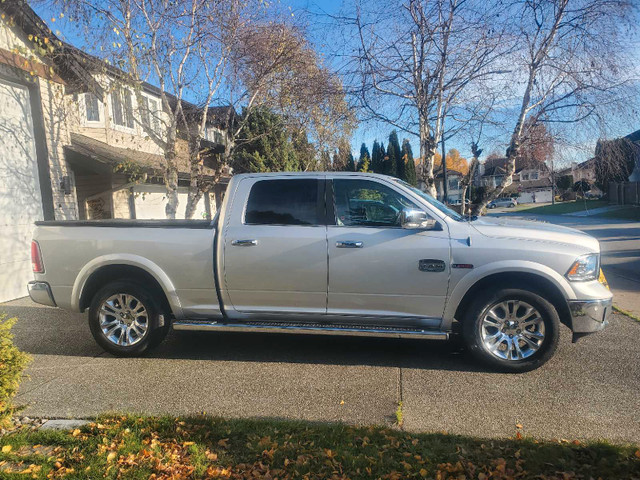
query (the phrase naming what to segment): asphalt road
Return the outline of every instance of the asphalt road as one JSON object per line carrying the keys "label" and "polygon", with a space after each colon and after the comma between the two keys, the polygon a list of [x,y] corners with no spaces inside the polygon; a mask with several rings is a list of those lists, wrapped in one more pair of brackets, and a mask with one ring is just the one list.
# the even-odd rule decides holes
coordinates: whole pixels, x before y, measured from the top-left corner
{"label": "asphalt road", "polygon": [[398,401],[403,401],[404,428],[415,431],[444,431],[488,437],[513,436],[519,423],[525,434],[541,438],[594,439],[640,442],[640,323],[616,314],[607,330],[571,345],[569,331],[563,328],[560,347],[554,358],[540,370],[520,375],[499,374],[483,369],[449,342],[288,335],[173,332],[159,348],[145,358],[119,359],[100,351],[90,335],[85,316],[36,305],[25,299],[1,305],[0,310],[21,318],[15,329],[15,342],[34,357],[16,401],[27,405],[25,415],[50,417],[85,417],[111,411],[182,414],[201,413],[237,417],[279,417],[367,424],[393,424]]}

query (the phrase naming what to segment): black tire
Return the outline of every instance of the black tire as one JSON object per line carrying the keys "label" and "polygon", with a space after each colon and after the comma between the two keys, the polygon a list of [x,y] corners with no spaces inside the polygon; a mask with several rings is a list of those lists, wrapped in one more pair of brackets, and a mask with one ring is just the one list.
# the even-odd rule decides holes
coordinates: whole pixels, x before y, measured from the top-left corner
{"label": "black tire", "polygon": [[[538,368],[548,361],[554,354],[559,342],[559,316],[554,306],[537,293],[517,288],[498,288],[494,290],[484,290],[478,293],[475,300],[471,304],[465,314],[462,327],[465,344],[472,355],[487,365],[499,371],[517,373],[530,371]],[[524,302],[533,307],[539,312],[544,328],[544,336],[537,350],[530,349],[523,341],[522,346],[518,341],[518,349],[524,347],[530,356],[520,359],[507,359],[499,358],[497,353],[491,353],[488,346],[483,342],[483,331],[482,322],[491,309],[503,302],[512,300]],[[510,350],[507,342],[500,345]],[[531,326],[527,328],[535,329],[540,327]],[[490,333],[498,332],[497,328]]]}
{"label": "black tire", "polygon": [[[128,281],[116,281],[106,285],[95,294],[90,306],[88,319],[91,332],[98,344],[106,351],[116,356],[123,357],[139,356],[160,344],[164,339],[170,328],[166,313],[164,315],[165,326],[159,327],[159,315],[163,313],[161,307],[161,301],[146,287]],[[125,294],[135,297],[144,307],[146,311],[146,321],[147,327],[145,333],[131,345],[119,345],[108,339],[102,330],[100,323],[100,309],[104,302],[115,294]]]}
{"label": "black tire", "polygon": [[492,209],[496,208],[496,205],[495,204],[491,204],[490,203],[489,208]]}

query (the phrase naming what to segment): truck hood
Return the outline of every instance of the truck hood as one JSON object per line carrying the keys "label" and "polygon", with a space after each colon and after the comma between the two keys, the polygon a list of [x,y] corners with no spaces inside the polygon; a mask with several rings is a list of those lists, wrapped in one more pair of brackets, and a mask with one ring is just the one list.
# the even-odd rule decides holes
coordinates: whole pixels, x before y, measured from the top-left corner
{"label": "truck hood", "polygon": [[488,237],[522,239],[543,241],[573,245],[578,245],[586,248],[592,252],[599,252],[600,248],[598,240],[591,236],[578,230],[571,228],[553,224],[530,220],[516,220],[503,217],[482,217],[472,223],[473,227],[480,233]]}

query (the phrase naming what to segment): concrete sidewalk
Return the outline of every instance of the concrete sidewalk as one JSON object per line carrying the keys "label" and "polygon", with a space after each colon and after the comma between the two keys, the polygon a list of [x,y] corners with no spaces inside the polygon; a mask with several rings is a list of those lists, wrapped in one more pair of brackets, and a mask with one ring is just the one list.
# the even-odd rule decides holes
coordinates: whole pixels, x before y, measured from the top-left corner
{"label": "concrete sidewalk", "polygon": [[610,211],[619,209],[624,208],[624,206],[616,205],[611,205],[609,206],[592,209],[585,208],[584,210],[573,212],[562,214],[565,216],[583,217],[596,216]]}

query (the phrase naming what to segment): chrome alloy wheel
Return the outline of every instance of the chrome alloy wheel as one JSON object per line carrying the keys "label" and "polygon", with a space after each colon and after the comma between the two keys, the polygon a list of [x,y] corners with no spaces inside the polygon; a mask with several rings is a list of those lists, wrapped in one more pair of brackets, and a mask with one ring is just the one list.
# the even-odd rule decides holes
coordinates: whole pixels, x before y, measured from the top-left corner
{"label": "chrome alloy wheel", "polygon": [[505,300],[490,307],[485,313],[480,327],[482,341],[485,349],[498,358],[506,360],[521,360],[529,357],[541,348],[545,338],[545,326],[541,315],[536,308],[523,301],[517,300]]}
{"label": "chrome alloy wheel", "polygon": [[99,310],[99,319],[100,327],[104,336],[111,342],[116,345],[125,347],[134,345],[141,341],[147,332],[149,325],[149,320],[146,308],[142,302],[132,295],[122,293],[118,293],[111,296],[102,303]]}

